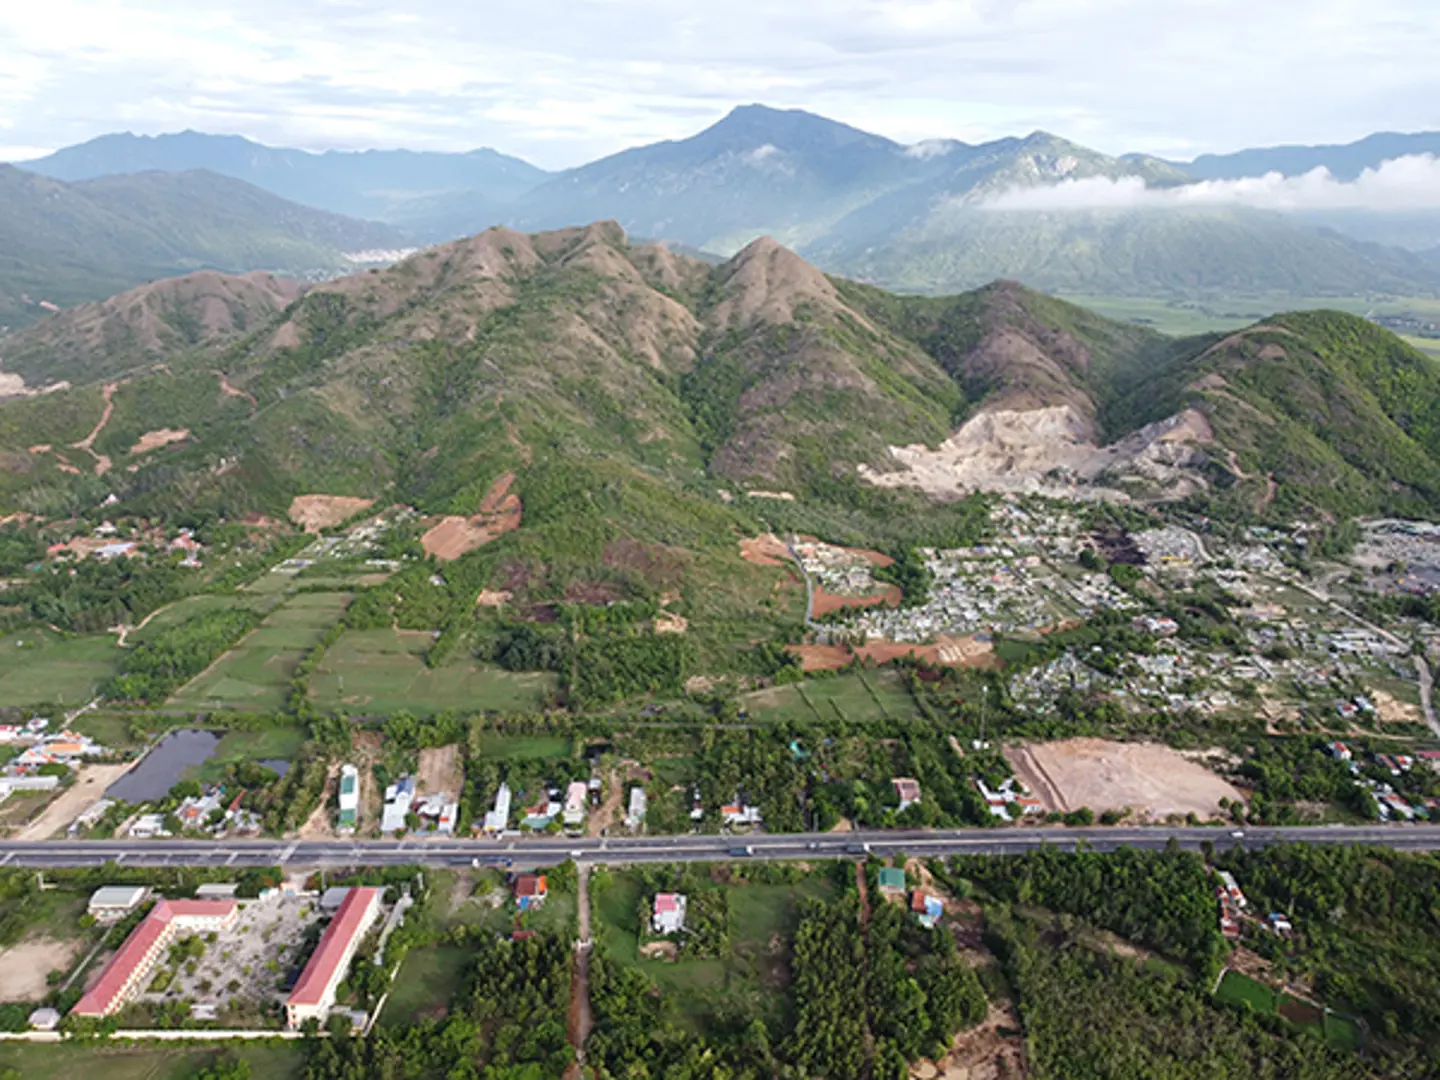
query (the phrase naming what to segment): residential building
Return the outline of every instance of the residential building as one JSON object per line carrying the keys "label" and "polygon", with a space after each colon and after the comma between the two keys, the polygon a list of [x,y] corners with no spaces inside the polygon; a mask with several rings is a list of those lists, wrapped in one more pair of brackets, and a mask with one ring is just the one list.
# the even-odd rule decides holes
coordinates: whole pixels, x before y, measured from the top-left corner
{"label": "residential building", "polygon": [[375,887],[356,887],[350,889],[310,957],[286,1003],[288,1026],[294,1030],[312,1018],[323,1023],[334,1004],[336,990],[343,979],[361,941],[378,916],[384,889]]}
{"label": "residential building", "polygon": [[906,881],[904,869],[892,867],[887,867],[880,870],[878,876],[878,886],[881,893],[890,896],[898,896],[903,897],[906,891]]}
{"label": "residential building", "polygon": [[1240,908],[1246,907],[1249,903],[1231,872],[1219,870],[1217,874],[1231,903]]}
{"label": "residential building", "polygon": [[72,1015],[87,1017],[105,1017],[115,1012],[142,986],[157,962],[178,936],[219,930],[234,922],[239,908],[234,900],[161,900],[139,924],[107,963],[99,978],[72,1010]]}
{"label": "residential building", "polygon": [[61,1015],[58,1010],[48,1007],[42,1007],[30,1012],[28,1019],[28,1024],[31,1030],[42,1031],[54,1031],[59,1026]]}
{"label": "residential building", "polygon": [[568,828],[575,828],[583,825],[586,817],[588,794],[588,789],[586,783],[582,781],[576,781],[569,784],[566,793],[563,812],[563,823]]}
{"label": "residential building", "polygon": [[386,788],[384,805],[382,810],[381,833],[395,833],[405,829],[415,795],[416,787],[414,777],[404,776]]}
{"label": "residential building", "polygon": [[721,807],[721,813],[722,819],[727,825],[749,827],[758,826],[762,821],[761,813],[758,807],[740,803],[735,803]]}
{"label": "residential building", "polygon": [[921,797],[921,788],[918,780],[911,778],[893,778],[892,783],[900,800],[898,809],[901,813],[911,805],[920,801]]}
{"label": "residential building", "polygon": [[661,935],[670,935],[683,931],[687,904],[687,898],[685,894],[661,893],[656,895],[653,907],[652,928],[655,933]]}
{"label": "residential building", "polygon": [[537,908],[543,904],[548,893],[546,875],[522,874],[515,881],[514,891],[517,907],[521,912]]}
{"label": "residential building", "polygon": [[928,895],[917,889],[912,895],[911,910],[916,916],[921,925],[929,929],[933,929],[944,915],[944,903],[940,898]]}
{"label": "residential building", "polygon": [[507,784],[502,782],[497,791],[492,810],[486,813],[483,824],[483,832],[492,835],[498,835],[506,830],[511,810],[512,793]]}
{"label": "residential building", "polygon": [[118,885],[101,887],[92,894],[86,912],[99,923],[118,921],[137,909],[150,893],[145,886]]}
{"label": "residential building", "polygon": [[338,827],[344,831],[353,831],[357,824],[359,801],[359,773],[357,767],[348,763],[341,766],[338,793]]}
{"label": "residential building", "polygon": [[647,809],[647,796],[643,787],[635,786],[630,791],[627,814],[625,820],[626,827],[632,830],[637,829],[643,824]]}

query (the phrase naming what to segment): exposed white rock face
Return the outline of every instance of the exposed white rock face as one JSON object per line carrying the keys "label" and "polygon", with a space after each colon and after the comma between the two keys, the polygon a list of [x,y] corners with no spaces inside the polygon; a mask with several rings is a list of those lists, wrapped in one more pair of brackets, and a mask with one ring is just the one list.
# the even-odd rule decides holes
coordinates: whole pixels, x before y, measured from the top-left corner
{"label": "exposed white rock face", "polygon": [[1204,414],[1190,409],[1145,427],[1104,448],[1093,443],[1091,423],[1070,405],[1025,410],[992,410],[976,415],[934,450],[922,444],[889,448],[900,469],[889,473],[859,465],[862,478],[881,487],[915,487],[937,496],[954,496],[974,491],[1027,492],[1068,497],[1128,500],[1136,484],[1151,498],[1181,498],[1207,485],[1197,471],[1207,458],[1200,446],[1214,438]]}

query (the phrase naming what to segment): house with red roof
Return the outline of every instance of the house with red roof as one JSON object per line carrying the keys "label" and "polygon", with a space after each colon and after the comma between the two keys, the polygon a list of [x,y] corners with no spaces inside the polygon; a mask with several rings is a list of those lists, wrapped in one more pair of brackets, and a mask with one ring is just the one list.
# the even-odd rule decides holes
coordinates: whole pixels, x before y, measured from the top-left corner
{"label": "house with red roof", "polygon": [[95,983],[71,1010],[72,1015],[97,1018],[108,1016],[119,1010],[128,999],[142,987],[157,963],[180,934],[205,933],[225,928],[234,922],[239,908],[234,900],[161,900],[140,923],[111,958]]}
{"label": "house with red roof", "polygon": [[652,929],[656,934],[665,935],[680,933],[684,928],[687,904],[687,898],[685,894],[661,893],[656,895],[653,906]]}
{"label": "house with red roof", "polygon": [[542,905],[548,893],[546,875],[522,874],[515,880],[514,893],[518,910],[527,911]]}
{"label": "house with red roof", "polygon": [[295,985],[286,1003],[288,1026],[294,1030],[312,1018],[323,1023],[334,1005],[337,988],[347,972],[358,946],[379,915],[383,887],[356,887],[350,889],[326,929]]}

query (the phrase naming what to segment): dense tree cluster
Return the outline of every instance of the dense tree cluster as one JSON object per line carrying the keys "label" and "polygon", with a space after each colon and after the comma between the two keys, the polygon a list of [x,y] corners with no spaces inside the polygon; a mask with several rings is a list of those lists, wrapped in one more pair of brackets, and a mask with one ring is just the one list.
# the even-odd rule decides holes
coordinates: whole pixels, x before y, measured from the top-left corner
{"label": "dense tree cluster", "polygon": [[1368,1072],[1356,1056],[1329,1049],[1319,1037],[1294,1033],[1279,1017],[1264,1017],[1217,1006],[1209,996],[1209,984],[1178,972],[1161,970],[1091,948],[1059,931],[1043,935],[1037,927],[998,911],[992,914],[989,939],[1002,957],[1008,978],[1017,991],[1026,1037],[1027,1063],[1035,1080],[1361,1080]]}
{"label": "dense tree cluster", "polygon": [[992,895],[1011,903],[1037,906],[1074,915],[1192,964],[1198,971],[1218,972],[1224,944],[1218,929],[1213,881],[1200,856],[1174,848],[1156,853],[1125,848],[1109,855],[1088,851],[1066,852],[1046,847],[1034,853],[1004,858],[964,856],[950,860],[948,873],[981,886]]}
{"label": "dense tree cluster", "polygon": [[221,653],[259,623],[260,617],[248,608],[231,608],[202,613],[161,631],[128,653],[122,665],[122,672],[105,687],[104,694],[112,699],[153,703],[161,701],[172,691],[202,671]]}

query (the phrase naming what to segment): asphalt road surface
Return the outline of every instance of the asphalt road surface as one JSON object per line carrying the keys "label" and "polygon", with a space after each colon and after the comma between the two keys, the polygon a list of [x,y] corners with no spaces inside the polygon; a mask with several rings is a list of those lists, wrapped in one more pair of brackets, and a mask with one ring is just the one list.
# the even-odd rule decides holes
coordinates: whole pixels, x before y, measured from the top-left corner
{"label": "asphalt road surface", "polygon": [[1082,843],[1100,852],[1119,848],[1162,849],[1173,839],[1183,848],[1196,849],[1206,840],[1223,849],[1238,844],[1255,848],[1278,842],[1377,844],[1400,850],[1440,851],[1440,824],[1227,829],[1198,827],[1024,828],[857,832],[846,834],[762,834],[749,837],[683,836],[583,839],[515,837],[496,840],[445,839],[326,841],[222,840],[0,841],[0,867],[29,868],[94,866],[110,862],[135,866],[249,867],[287,865],[297,868],[403,865],[449,866],[490,865],[530,868],[554,865],[571,858],[588,863],[703,862],[742,859],[811,859],[881,855],[1017,854],[1049,845],[1068,850]]}

